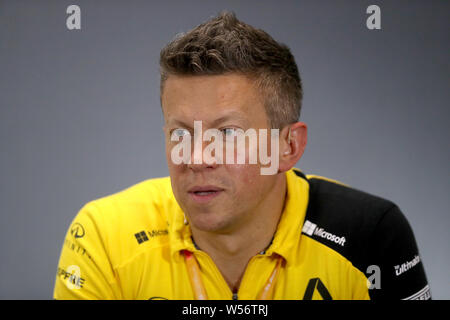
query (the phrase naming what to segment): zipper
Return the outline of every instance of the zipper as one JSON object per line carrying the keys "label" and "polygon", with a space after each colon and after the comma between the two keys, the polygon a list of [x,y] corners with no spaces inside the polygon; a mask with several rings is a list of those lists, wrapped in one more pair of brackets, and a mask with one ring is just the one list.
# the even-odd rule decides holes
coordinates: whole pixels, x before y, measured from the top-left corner
{"label": "zipper", "polygon": [[238,300],[238,294],[237,293],[233,293],[232,296],[232,300]]}

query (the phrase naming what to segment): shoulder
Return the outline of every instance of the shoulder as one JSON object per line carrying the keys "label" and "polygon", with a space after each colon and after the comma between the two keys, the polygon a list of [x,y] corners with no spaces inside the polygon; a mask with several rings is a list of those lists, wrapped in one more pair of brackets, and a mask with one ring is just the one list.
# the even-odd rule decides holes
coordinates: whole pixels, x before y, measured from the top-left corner
{"label": "shoulder", "polygon": [[135,184],[120,191],[91,201],[86,204],[86,207],[95,208],[95,211],[101,211],[101,217],[106,218],[116,219],[125,218],[128,220],[137,220],[150,214],[162,214],[163,212],[159,209],[163,207],[165,203],[169,202],[174,200],[169,177],[159,178],[148,179]]}
{"label": "shoulder", "polygon": [[[309,181],[309,198],[303,233],[327,246],[342,255],[363,272],[372,258],[368,249],[372,247],[374,239],[381,233],[385,233],[388,226],[398,230],[402,229],[407,222],[402,213],[394,202],[349,186],[335,180],[315,175],[305,175],[300,172],[296,171],[298,176]],[[382,223],[388,220],[392,223]]]}
{"label": "shoulder", "polygon": [[333,209],[333,211],[340,213],[340,218],[351,218],[352,220],[356,217],[364,219],[371,218],[379,219],[379,215],[396,205],[391,201],[344,184],[338,181],[315,175],[306,175],[308,181],[310,186],[310,203],[318,213],[324,209]]}
{"label": "shoulder", "polygon": [[146,247],[151,241],[151,245],[161,245],[167,238],[170,215],[167,213],[178,204],[173,195],[169,177],[145,180],[118,192],[86,203],[78,213],[71,225],[78,223],[86,229],[86,240],[101,242],[103,247],[111,261],[112,265],[118,265],[140,252],[143,247],[142,245],[145,241]]}
{"label": "shoulder", "polygon": [[[374,279],[383,279],[383,286],[376,280],[371,285],[370,295],[371,299],[429,299],[431,295],[413,231],[408,221],[397,205],[391,201],[345,185],[337,181],[318,176],[306,175],[298,171],[296,173],[299,178],[307,180],[310,188],[309,193],[309,201],[302,233],[330,248],[344,257],[363,273],[373,274]],[[375,277],[377,270],[379,278]]]}
{"label": "shoulder", "polygon": [[339,181],[316,175],[305,175],[297,170],[293,170],[297,175],[307,181],[309,185],[309,197],[307,213],[307,217],[320,221],[327,224],[332,224],[340,230],[346,231],[346,228],[357,226],[364,229],[361,231],[368,231],[388,212],[397,206],[392,201],[349,186]]}

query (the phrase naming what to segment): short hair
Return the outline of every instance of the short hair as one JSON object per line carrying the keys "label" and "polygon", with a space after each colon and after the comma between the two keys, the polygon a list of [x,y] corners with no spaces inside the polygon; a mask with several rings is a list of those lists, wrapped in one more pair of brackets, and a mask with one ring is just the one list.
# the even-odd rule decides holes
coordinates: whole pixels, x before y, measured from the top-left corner
{"label": "short hair", "polygon": [[161,79],[160,92],[162,96],[165,82],[170,75],[186,76],[205,75],[221,75],[229,73],[238,73],[249,77],[254,80],[264,99],[264,105],[271,127],[280,129],[289,124],[297,122],[300,116],[303,93],[301,81],[296,62],[289,48],[285,45],[277,42],[267,33],[261,29],[257,29],[237,19],[233,12],[224,11],[215,17],[198,26],[186,33],[179,34],[160,51],[160,69]]}

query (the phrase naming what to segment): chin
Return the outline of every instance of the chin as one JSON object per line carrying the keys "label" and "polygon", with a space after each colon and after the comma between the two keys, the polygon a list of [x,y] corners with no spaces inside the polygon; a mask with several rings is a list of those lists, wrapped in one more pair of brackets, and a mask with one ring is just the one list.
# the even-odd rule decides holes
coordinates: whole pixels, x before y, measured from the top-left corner
{"label": "chin", "polygon": [[192,226],[197,229],[206,232],[220,232],[226,231],[230,225],[230,221],[221,215],[210,213],[197,213],[189,216],[189,220]]}

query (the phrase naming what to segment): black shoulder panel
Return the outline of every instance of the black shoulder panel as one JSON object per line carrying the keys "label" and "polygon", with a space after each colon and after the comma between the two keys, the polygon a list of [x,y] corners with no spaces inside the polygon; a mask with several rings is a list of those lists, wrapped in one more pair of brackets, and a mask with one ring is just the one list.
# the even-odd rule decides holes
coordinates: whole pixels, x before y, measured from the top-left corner
{"label": "black shoulder panel", "polygon": [[366,272],[366,264],[369,254],[365,249],[369,246],[369,242],[378,223],[386,212],[395,206],[392,202],[355,189],[325,180],[316,178],[308,179],[310,187],[310,197],[304,224],[308,224],[307,221],[316,226],[312,234],[304,233],[314,239],[331,248],[339,253],[349,260],[352,264],[363,272]]}
{"label": "black shoulder panel", "polygon": [[369,291],[372,299],[389,298],[397,299],[410,297],[423,298],[429,297],[429,292],[424,270],[419,255],[415,239],[411,227],[402,212],[393,202],[350,187],[318,178],[308,178],[300,171],[294,170],[297,175],[309,182],[310,189],[309,202],[302,232],[339,253],[347,259],[358,269],[369,277],[374,268],[379,268],[381,275],[377,287]]}

